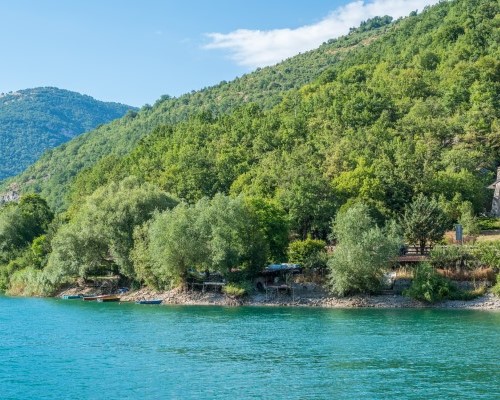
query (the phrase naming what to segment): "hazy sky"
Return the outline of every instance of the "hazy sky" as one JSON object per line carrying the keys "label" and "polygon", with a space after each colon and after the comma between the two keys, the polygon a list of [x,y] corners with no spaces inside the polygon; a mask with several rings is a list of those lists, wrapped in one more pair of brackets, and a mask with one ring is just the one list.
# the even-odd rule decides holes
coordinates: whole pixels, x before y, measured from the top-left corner
{"label": "hazy sky", "polygon": [[373,16],[389,14],[396,18],[437,2],[437,0],[280,0],[198,0],[135,0],[0,0],[0,93],[41,86],[54,86],[90,95],[100,100],[115,101],[137,106],[154,103],[162,94],[178,95],[235,78],[260,66],[271,65],[300,52],[315,48],[328,39],[347,33],[350,28]]}

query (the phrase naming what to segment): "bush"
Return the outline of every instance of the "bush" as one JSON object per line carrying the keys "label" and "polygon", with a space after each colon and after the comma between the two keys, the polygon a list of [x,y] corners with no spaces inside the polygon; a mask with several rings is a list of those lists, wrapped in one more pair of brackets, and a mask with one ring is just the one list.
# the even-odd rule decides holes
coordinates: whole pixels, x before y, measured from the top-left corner
{"label": "bush", "polygon": [[433,248],[430,254],[430,262],[433,267],[452,270],[456,271],[471,270],[478,266],[479,262],[472,253],[472,248],[468,246],[458,245],[449,245],[447,246],[437,246]]}
{"label": "bush", "polygon": [[415,270],[414,277],[411,286],[402,294],[417,300],[432,303],[448,298],[455,289],[448,280],[439,275],[431,265],[427,263],[420,264]]}
{"label": "bush", "polygon": [[498,272],[500,269],[500,241],[492,241],[488,242],[480,242],[474,247],[473,252],[474,256],[478,259],[480,263],[484,266],[492,268]]}
{"label": "bush", "polygon": [[500,297],[500,278],[497,277],[497,282],[491,289],[491,291],[495,296]]}
{"label": "bush", "polygon": [[303,266],[307,270],[326,268],[327,256],[325,249],[326,243],[322,240],[316,240],[309,237],[307,239],[302,241],[300,240],[290,243],[288,250],[288,262],[297,263]]}
{"label": "bush", "polygon": [[227,295],[231,297],[243,297],[243,296],[248,294],[251,290],[250,286],[245,284],[228,284],[223,287],[223,292]]}
{"label": "bush", "polygon": [[54,288],[47,280],[42,271],[32,267],[28,267],[17,271],[11,276],[9,288],[7,292],[9,295],[24,296],[43,296],[52,295]]}
{"label": "bush", "polygon": [[478,223],[480,230],[491,230],[500,229],[500,218],[488,217],[483,217],[478,219]]}

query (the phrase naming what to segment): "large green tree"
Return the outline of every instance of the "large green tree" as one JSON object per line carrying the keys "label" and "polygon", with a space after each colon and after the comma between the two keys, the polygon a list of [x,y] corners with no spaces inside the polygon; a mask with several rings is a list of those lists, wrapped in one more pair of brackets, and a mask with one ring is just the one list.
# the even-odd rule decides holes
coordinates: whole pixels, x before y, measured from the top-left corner
{"label": "large green tree", "polygon": [[391,223],[383,228],[379,228],[369,214],[370,210],[366,205],[359,203],[345,211],[338,214],[333,225],[333,232],[337,241],[337,245],[328,263],[331,289],[334,294],[342,296],[353,293],[367,293],[376,292],[381,286],[383,274],[390,265],[391,260],[397,255],[400,239],[395,225]]}
{"label": "large green tree", "polygon": [[52,251],[46,271],[55,283],[62,277],[75,275],[84,277],[92,273],[115,272],[131,278],[136,278],[130,255],[134,242],[133,232],[136,227],[141,225],[150,219],[155,211],[159,211],[174,207],[178,203],[175,199],[151,184],[142,184],[134,177],[129,177],[118,183],[112,183],[105,187],[99,189],[89,197],[70,221],[59,229],[52,241]]}
{"label": "large green tree", "polygon": [[[212,199],[202,199],[194,205],[181,204],[175,208],[157,215],[148,227],[147,237],[140,242],[142,247],[135,252],[137,260],[151,260],[151,268],[146,270],[145,279],[157,282],[163,286],[181,284],[185,283],[189,270],[201,272],[206,270],[223,274],[227,279],[231,279],[234,275],[250,277],[263,267],[268,256],[269,248],[266,244],[263,228],[259,225],[259,220],[242,197],[233,198],[218,194]],[[137,252],[143,252],[140,259]]]}
{"label": "large green tree", "polygon": [[424,254],[427,245],[431,246],[442,239],[447,228],[448,222],[445,214],[435,199],[430,199],[422,194],[418,194],[405,210],[400,222],[404,232],[404,236],[408,243],[418,246],[421,254]]}

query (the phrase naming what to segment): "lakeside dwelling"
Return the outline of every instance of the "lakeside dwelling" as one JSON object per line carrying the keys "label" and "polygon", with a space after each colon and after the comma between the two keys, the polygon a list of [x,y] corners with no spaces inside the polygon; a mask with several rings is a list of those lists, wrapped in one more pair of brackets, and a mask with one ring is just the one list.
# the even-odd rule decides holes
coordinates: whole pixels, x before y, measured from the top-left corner
{"label": "lakeside dwelling", "polygon": [[488,186],[489,189],[493,189],[494,191],[493,198],[492,202],[491,215],[496,217],[500,217],[500,166],[497,170],[497,178],[495,182]]}

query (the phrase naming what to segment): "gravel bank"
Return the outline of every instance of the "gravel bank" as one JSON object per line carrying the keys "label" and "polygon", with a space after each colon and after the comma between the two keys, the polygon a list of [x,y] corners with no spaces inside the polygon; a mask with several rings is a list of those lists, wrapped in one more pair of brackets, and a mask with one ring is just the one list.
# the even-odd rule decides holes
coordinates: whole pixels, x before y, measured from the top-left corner
{"label": "gravel bank", "polygon": [[121,297],[122,301],[135,301],[143,299],[163,299],[163,304],[192,305],[208,305],[231,306],[245,305],[252,306],[289,306],[335,308],[431,308],[464,309],[500,310],[500,298],[488,294],[469,301],[445,301],[430,305],[399,295],[355,296],[341,298],[333,297],[322,291],[315,291],[311,293],[298,293],[293,296],[287,295],[280,295],[279,297],[269,298],[264,294],[259,293],[248,296],[242,300],[232,298],[218,292],[203,292],[183,291],[176,289],[164,292],[159,292],[146,288],[131,292]]}

